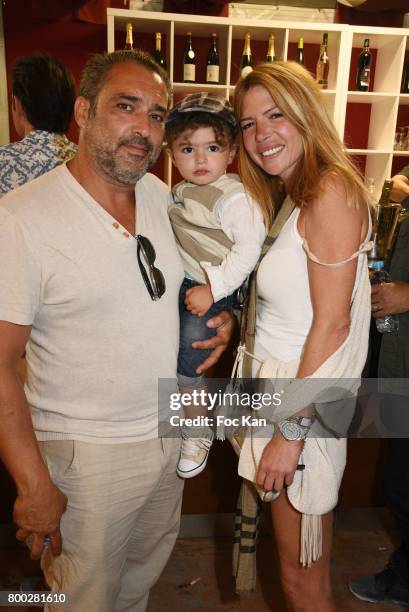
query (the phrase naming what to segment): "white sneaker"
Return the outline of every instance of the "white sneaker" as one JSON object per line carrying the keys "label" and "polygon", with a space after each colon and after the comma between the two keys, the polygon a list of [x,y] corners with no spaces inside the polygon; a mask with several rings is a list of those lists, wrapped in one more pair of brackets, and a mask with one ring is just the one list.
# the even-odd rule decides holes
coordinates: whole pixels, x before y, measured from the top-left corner
{"label": "white sneaker", "polygon": [[182,434],[181,452],[178,464],[176,469],[178,476],[185,479],[194,477],[203,471],[206,465],[213,438],[213,433],[210,438],[192,438]]}

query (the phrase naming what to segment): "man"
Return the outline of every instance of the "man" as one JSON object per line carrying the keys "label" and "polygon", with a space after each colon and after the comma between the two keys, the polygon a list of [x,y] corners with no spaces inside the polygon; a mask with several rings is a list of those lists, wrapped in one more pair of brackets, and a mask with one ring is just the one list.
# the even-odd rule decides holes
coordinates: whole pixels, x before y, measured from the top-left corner
{"label": "man", "polygon": [[[157,438],[157,400],[158,378],[175,378],[178,346],[178,291],[184,274],[167,216],[168,188],[148,171],[160,153],[169,98],[169,83],[165,72],[146,53],[122,51],[92,57],[86,66],[75,106],[75,117],[79,127],[79,148],[75,158],[3,198],[0,208],[0,339],[0,454],[17,484],[18,496],[13,513],[21,541],[32,535],[32,557],[42,555],[45,535],[51,543],[42,556],[42,568],[53,589],[68,593],[70,611],[81,612],[145,611],[150,589],[160,574],[173,547],[179,528],[182,482],[175,473],[181,441]],[[201,348],[216,348],[201,368],[212,365],[222,352],[231,333],[231,318],[226,312],[212,321],[219,334],[209,341],[197,344]],[[16,378],[16,362],[27,344],[28,377],[25,396]],[[55,604],[45,610],[61,610]]]}
{"label": "man", "polygon": [[[43,53],[39,53],[22,57],[14,64],[12,74],[12,97],[11,104],[14,127],[23,140],[0,148],[0,198],[9,191],[48,171],[64,161],[68,161],[76,153],[76,145],[68,140],[64,134],[67,130],[72,120],[75,97],[75,84],[72,74],[59,60]],[[9,476],[0,464],[0,486],[10,489]],[[4,516],[8,516],[9,510],[3,508]],[[10,501],[13,496],[12,488],[9,495]]]}
{"label": "man", "polygon": [[76,151],[76,146],[66,138],[65,134],[71,123],[75,98],[75,84],[72,74],[59,60],[43,53],[24,56],[14,64],[12,74],[12,99],[11,103],[13,122],[21,141],[0,147],[0,197],[11,190],[45,173],[59,164],[72,158]]}
{"label": "man", "polygon": [[[384,424],[394,437],[389,438],[384,471],[384,491],[386,500],[397,520],[401,538],[400,546],[393,554],[385,569],[373,575],[363,576],[349,583],[350,590],[359,599],[375,603],[392,603],[409,607],[409,442],[408,395],[407,384],[399,391],[400,381],[395,381],[396,395],[386,395],[383,401],[381,414]],[[372,286],[372,309],[376,318],[391,313],[398,316],[399,326],[397,333],[384,334],[382,338],[378,370],[379,378],[409,378],[409,218],[401,223],[395,247],[390,264],[390,274],[394,282]],[[400,201],[409,195],[409,166],[405,166],[393,179],[394,183],[391,198],[395,201]],[[402,431],[407,437],[402,439]]]}
{"label": "man", "polygon": [[393,177],[393,187],[391,193],[391,200],[398,203],[409,196],[409,165],[403,168],[400,172]]}

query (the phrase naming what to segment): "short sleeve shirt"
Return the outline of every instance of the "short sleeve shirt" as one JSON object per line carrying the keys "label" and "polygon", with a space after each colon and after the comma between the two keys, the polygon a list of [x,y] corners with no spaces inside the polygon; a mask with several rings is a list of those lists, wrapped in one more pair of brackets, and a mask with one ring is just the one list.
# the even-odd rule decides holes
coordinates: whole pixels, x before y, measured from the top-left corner
{"label": "short sleeve shirt", "polygon": [[76,145],[68,140],[64,134],[59,134],[41,130],[33,130],[21,141],[0,147],[0,198],[10,191],[47,172],[62,163],[69,161],[75,154],[77,149]]}

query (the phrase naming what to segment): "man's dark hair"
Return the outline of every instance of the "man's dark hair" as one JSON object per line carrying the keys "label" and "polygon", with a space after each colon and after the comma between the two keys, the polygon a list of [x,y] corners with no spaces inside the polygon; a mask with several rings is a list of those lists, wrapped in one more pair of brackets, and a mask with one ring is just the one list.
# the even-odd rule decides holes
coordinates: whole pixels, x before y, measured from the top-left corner
{"label": "man's dark hair", "polygon": [[180,114],[180,117],[166,124],[165,135],[167,145],[171,146],[176,139],[184,132],[190,130],[194,131],[202,127],[208,127],[213,128],[216,142],[222,146],[226,146],[227,144],[231,147],[235,142],[237,131],[218,116],[210,113],[202,112],[191,112],[193,113]]}
{"label": "man's dark hair", "polygon": [[45,53],[34,53],[18,59],[12,69],[12,91],[14,96],[19,99],[26,114],[28,121],[37,129],[58,133],[65,133],[68,129],[72,120],[76,93],[75,81],[71,73],[61,61]]}
{"label": "man's dark hair", "polygon": [[89,101],[92,112],[95,112],[97,98],[106,77],[112,66],[118,63],[130,62],[134,62],[144,67],[148,70],[159,75],[166,87],[169,99],[171,90],[168,76],[165,70],[157,64],[151,55],[143,51],[137,49],[135,50],[120,50],[109,53],[97,54],[92,55],[86,64],[81,78],[79,94]]}

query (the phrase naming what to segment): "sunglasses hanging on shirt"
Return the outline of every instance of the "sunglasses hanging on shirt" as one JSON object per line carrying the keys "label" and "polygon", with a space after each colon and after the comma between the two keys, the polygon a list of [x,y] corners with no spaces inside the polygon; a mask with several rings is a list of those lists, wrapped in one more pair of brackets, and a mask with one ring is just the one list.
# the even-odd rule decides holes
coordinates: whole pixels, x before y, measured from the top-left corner
{"label": "sunglasses hanging on shirt", "polygon": [[136,235],[135,238],[137,242],[137,255],[140,271],[146,287],[150,296],[153,301],[159,300],[165,292],[166,288],[165,279],[161,271],[153,265],[156,259],[156,252],[151,242],[147,237],[140,235]]}

